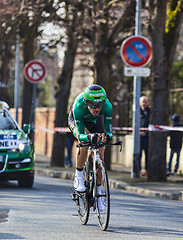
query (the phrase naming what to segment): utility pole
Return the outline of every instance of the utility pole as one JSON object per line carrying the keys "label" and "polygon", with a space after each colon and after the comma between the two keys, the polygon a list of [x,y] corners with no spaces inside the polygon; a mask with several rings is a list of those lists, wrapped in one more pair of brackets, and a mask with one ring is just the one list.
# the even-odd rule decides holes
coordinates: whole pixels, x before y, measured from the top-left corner
{"label": "utility pole", "polygon": [[[133,134],[134,140],[133,159],[133,171],[131,177],[134,178],[139,178],[139,165],[140,145],[140,137],[139,133],[140,123],[140,111],[139,100],[141,92],[141,77],[134,76],[133,81],[133,87],[134,85],[133,94]],[[136,12],[135,31],[135,35],[141,35],[141,21],[140,17],[141,5],[141,0],[136,0]]]}
{"label": "utility pole", "polygon": [[18,123],[18,109],[20,105],[20,42],[19,27],[17,26],[16,43],[16,57],[15,74],[15,79],[14,96],[14,107],[16,110],[16,120]]}

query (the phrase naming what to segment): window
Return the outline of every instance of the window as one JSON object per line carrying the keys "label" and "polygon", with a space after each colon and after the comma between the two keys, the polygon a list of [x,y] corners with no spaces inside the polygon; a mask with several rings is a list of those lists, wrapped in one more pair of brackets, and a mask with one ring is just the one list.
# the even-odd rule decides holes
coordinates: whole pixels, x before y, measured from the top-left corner
{"label": "window", "polygon": [[4,111],[0,111],[0,129],[3,130],[13,130],[17,129],[17,127],[15,123],[11,117],[8,113],[9,112]]}

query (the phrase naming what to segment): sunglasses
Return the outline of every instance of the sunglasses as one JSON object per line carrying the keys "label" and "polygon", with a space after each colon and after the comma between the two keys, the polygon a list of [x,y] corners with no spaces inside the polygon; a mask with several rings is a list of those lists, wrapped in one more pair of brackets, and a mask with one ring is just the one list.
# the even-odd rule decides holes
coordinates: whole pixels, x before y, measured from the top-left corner
{"label": "sunglasses", "polygon": [[98,102],[96,103],[97,102],[86,101],[87,106],[89,106],[89,107],[94,109],[98,108],[102,108],[103,104],[104,106],[105,101]]}

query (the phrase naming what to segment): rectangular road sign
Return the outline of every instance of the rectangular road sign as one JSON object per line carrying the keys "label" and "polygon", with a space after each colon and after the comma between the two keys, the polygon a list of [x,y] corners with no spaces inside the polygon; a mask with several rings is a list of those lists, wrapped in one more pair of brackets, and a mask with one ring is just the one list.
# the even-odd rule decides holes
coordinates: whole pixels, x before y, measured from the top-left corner
{"label": "rectangular road sign", "polygon": [[150,68],[142,67],[125,67],[124,70],[124,75],[127,76],[134,76],[145,77],[149,77],[150,75]]}

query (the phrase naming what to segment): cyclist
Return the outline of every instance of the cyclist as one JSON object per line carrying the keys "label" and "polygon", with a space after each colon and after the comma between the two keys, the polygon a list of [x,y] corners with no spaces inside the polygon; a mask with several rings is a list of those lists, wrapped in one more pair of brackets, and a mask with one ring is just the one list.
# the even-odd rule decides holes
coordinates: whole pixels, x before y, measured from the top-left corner
{"label": "cyclist", "polygon": [[[86,88],[84,92],[78,95],[75,100],[72,108],[69,114],[68,120],[68,124],[73,134],[79,141],[95,143],[101,140],[104,144],[112,139],[112,105],[106,97],[106,93],[103,87],[93,84]],[[88,148],[84,147],[79,150],[77,148],[76,159],[76,166],[74,182],[74,187],[76,191],[81,192],[85,192],[85,186],[83,180],[83,167],[87,157],[87,152]],[[99,153],[100,159],[104,161],[104,154],[105,148],[103,147],[99,149]],[[100,193],[100,184],[98,184],[98,188],[97,192]]]}

